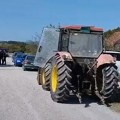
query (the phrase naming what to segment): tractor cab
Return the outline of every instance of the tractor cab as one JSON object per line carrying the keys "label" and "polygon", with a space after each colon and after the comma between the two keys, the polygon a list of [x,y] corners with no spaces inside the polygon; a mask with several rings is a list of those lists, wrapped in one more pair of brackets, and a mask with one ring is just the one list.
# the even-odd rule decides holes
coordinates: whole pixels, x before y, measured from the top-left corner
{"label": "tractor cab", "polygon": [[96,28],[92,26],[87,26],[83,27],[77,26],[69,26],[67,27],[61,28],[61,36],[60,43],[61,43],[59,47],[60,51],[69,51],[73,57],[92,58],[96,58],[102,53],[103,49],[103,30],[100,28]]}

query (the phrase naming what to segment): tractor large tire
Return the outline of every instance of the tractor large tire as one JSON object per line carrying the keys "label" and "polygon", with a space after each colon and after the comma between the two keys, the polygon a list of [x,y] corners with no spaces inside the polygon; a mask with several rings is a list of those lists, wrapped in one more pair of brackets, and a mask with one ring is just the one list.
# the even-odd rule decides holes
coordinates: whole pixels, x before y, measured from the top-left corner
{"label": "tractor large tire", "polygon": [[66,63],[64,62],[59,55],[56,55],[52,63],[51,77],[50,84],[51,92],[50,90],[52,100],[56,102],[63,103],[67,101],[70,95],[71,85],[72,85],[71,82],[72,77],[71,75],[72,71],[70,67],[71,66],[67,64],[70,62]]}
{"label": "tractor large tire", "polygon": [[111,99],[111,98],[113,94],[116,90],[118,85],[118,72],[115,65],[111,64],[112,65],[108,65],[104,67],[103,66],[102,73],[102,78],[104,79],[101,80],[101,84],[99,80],[98,83],[98,84],[102,86],[99,87],[99,91],[101,95],[102,95],[104,99],[108,100]]}
{"label": "tractor large tire", "polygon": [[47,63],[43,69],[42,70],[41,74],[42,88],[47,91],[50,91],[50,81],[51,67],[51,63]]}

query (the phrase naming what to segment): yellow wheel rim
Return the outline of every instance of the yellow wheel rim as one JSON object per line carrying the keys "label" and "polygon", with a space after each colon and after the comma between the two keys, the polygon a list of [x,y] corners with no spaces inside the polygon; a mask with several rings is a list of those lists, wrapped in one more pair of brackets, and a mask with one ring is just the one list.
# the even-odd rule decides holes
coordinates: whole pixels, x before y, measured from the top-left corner
{"label": "yellow wheel rim", "polygon": [[53,92],[56,92],[57,86],[57,69],[56,64],[55,67],[54,65],[52,69],[51,80],[51,87]]}
{"label": "yellow wheel rim", "polygon": [[44,86],[45,82],[45,72],[46,71],[42,70],[42,77],[41,75],[42,79],[42,83]]}

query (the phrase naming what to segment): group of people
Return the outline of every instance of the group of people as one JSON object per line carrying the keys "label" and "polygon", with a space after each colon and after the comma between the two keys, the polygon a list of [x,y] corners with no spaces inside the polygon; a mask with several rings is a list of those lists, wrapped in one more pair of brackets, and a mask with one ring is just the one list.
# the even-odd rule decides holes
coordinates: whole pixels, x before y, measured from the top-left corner
{"label": "group of people", "polygon": [[6,59],[7,55],[5,50],[0,50],[0,65],[6,65]]}

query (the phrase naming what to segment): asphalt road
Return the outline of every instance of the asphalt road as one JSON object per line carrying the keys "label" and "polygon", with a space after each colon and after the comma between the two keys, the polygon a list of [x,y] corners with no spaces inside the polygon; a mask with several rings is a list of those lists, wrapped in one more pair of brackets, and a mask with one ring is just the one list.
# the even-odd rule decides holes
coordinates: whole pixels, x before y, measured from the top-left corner
{"label": "asphalt road", "polygon": [[[77,99],[73,98],[66,104],[64,104],[56,103],[51,100],[50,93],[43,90],[37,83],[36,76],[37,76],[37,72],[31,71],[23,71],[21,67],[14,67],[12,61],[11,63],[11,58],[7,58],[7,65],[5,66],[0,66],[0,120],[120,120],[120,114],[113,112],[110,108],[103,105],[98,105],[97,101],[91,100],[86,101],[82,104],[78,103]],[[87,102],[88,104],[89,102],[89,107],[85,107]]]}

